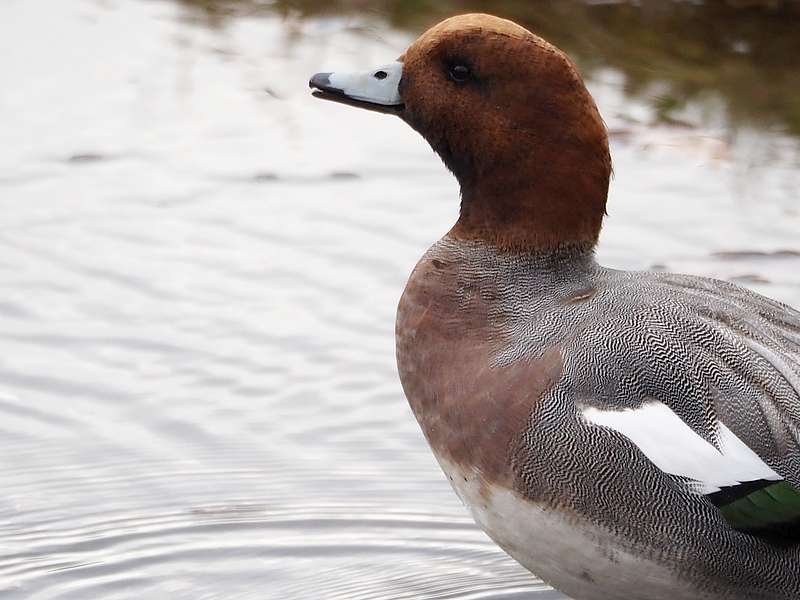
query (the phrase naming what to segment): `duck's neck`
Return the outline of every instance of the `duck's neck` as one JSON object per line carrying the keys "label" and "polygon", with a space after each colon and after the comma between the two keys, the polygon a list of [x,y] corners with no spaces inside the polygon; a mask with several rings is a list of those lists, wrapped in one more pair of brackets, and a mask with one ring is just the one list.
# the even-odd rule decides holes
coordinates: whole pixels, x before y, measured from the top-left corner
{"label": "duck's neck", "polygon": [[462,199],[459,219],[450,234],[457,239],[482,241],[500,249],[513,252],[547,253],[566,247],[593,248],[597,241],[605,212],[608,178],[606,169],[578,168],[565,156],[558,161],[542,164],[537,161],[522,163],[516,170],[507,169],[475,178],[460,178]]}
{"label": "duck's neck", "polygon": [[504,289],[530,292],[542,297],[567,293],[574,289],[582,289],[600,268],[595,260],[594,247],[588,244],[565,244],[545,250],[522,252],[510,252],[481,240],[468,240],[458,239],[449,232],[431,248],[431,255],[446,263],[456,263],[463,266],[462,275],[470,279],[469,285],[496,285],[498,281],[504,282]]}

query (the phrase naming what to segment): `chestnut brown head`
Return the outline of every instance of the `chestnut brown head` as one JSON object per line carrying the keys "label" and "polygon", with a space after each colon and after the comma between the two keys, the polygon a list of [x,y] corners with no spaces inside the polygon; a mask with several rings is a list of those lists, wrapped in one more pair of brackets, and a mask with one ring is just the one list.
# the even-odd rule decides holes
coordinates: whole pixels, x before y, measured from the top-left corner
{"label": "chestnut brown head", "polygon": [[310,81],[319,96],[398,115],[425,137],[460,182],[462,198],[461,214],[450,234],[456,238],[481,240],[507,251],[543,251],[566,246],[592,247],[596,242],[604,214],[611,166],[605,127],[594,103],[571,60],[561,51],[513,22],[487,15],[472,14],[449,18],[424,33],[396,62],[359,75],[317,74]]}

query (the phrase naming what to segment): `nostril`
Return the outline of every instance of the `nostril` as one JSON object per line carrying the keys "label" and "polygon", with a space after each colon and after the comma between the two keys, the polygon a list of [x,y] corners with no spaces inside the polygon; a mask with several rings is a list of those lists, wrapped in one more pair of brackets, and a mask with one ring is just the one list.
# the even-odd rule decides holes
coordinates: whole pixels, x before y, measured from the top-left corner
{"label": "nostril", "polygon": [[380,70],[374,73],[374,77],[377,79],[382,80],[388,77],[388,75],[386,71]]}

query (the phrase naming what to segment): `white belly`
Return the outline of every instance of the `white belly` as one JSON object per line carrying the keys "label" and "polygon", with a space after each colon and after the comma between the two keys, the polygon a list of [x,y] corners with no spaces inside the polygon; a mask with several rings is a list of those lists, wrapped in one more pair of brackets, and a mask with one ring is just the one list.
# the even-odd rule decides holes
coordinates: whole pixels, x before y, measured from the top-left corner
{"label": "white belly", "polygon": [[672,572],[662,565],[641,558],[606,531],[557,510],[529,501],[510,489],[482,482],[476,473],[437,457],[458,496],[469,509],[476,523],[504,550],[527,569],[576,600],[703,600],[710,597],[700,595],[685,582],[678,580]]}

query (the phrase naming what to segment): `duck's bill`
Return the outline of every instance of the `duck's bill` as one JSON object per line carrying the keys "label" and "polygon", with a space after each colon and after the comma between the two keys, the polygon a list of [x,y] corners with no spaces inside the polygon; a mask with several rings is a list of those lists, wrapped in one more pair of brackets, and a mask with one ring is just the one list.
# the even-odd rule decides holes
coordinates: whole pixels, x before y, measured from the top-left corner
{"label": "duck's bill", "polygon": [[397,114],[402,111],[403,105],[399,91],[399,85],[402,74],[403,63],[399,62],[394,62],[369,71],[358,73],[346,73],[336,72],[315,74],[310,79],[309,84],[315,97],[382,113]]}

